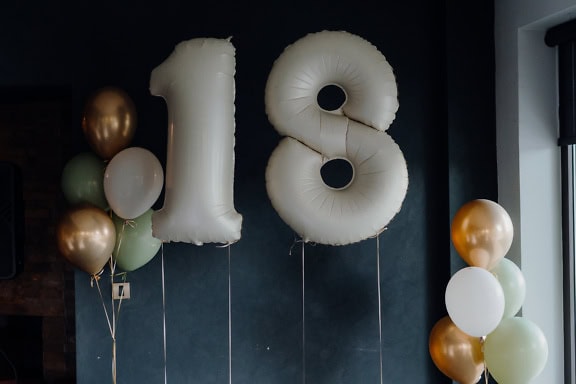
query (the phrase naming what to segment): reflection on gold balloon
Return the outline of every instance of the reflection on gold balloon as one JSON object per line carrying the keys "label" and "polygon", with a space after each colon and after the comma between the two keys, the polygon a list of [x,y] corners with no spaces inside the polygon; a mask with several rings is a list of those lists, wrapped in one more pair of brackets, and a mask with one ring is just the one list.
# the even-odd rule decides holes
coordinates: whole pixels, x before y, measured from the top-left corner
{"label": "reflection on gold balloon", "polygon": [[91,275],[95,275],[102,271],[102,270],[110,258],[115,245],[116,237],[116,232],[114,223],[107,213],[102,209],[90,204],[80,204],[68,210],[61,218],[57,227],[57,239],[58,249],[65,258],[75,266]]}
{"label": "reflection on gold balloon", "polygon": [[489,269],[495,267],[510,249],[513,238],[513,225],[510,217],[503,207],[493,201],[484,199],[477,199],[464,204],[458,211],[452,220],[451,229],[451,236],[455,249],[466,263],[473,266]]}
{"label": "reflection on gold balloon", "polygon": [[484,370],[484,358],[482,350],[482,342],[480,338],[471,336],[460,330],[452,321],[449,316],[445,316],[436,323],[431,332],[429,338],[429,350],[431,357],[435,364],[442,373],[461,384],[473,384],[479,381]]}
{"label": "reflection on gold balloon", "polygon": [[94,151],[102,158],[106,160],[110,159],[117,153],[128,146],[133,138],[136,129],[137,119],[134,103],[127,93],[121,89],[114,87],[104,87],[95,92],[86,103],[83,113],[82,120],[82,129],[87,140]]}

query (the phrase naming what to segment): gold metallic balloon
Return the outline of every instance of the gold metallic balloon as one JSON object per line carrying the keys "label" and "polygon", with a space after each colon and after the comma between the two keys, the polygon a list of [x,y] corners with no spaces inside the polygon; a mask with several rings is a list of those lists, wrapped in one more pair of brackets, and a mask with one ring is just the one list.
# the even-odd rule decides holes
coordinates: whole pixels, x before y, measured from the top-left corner
{"label": "gold metallic balloon", "polygon": [[102,209],[93,205],[87,204],[80,204],[69,209],[61,218],[57,227],[57,239],[58,249],[65,258],[75,266],[91,275],[95,275],[100,273],[110,258],[115,245],[116,237],[116,232],[114,223],[107,213]]}
{"label": "gold metallic balloon", "polygon": [[137,116],[134,104],[132,100],[126,92],[116,87],[109,86],[99,89],[90,97],[85,106],[82,118],[82,128],[85,136],[92,149],[102,158],[106,160],[111,159],[114,155],[127,147],[133,138],[135,132],[137,121]]}
{"label": "gold metallic balloon", "polygon": [[454,247],[465,262],[471,266],[481,267],[490,270],[497,265],[510,249],[513,238],[513,225],[510,217],[503,207],[495,202],[485,199],[476,199],[465,204],[456,212],[451,225],[451,236]]}
{"label": "gold metallic balloon", "polygon": [[484,358],[482,350],[482,341],[480,338],[468,335],[459,329],[452,321],[449,316],[445,316],[437,322],[431,331],[429,338],[429,352],[434,363],[442,373],[461,384],[473,384],[479,381],[484,371]]}

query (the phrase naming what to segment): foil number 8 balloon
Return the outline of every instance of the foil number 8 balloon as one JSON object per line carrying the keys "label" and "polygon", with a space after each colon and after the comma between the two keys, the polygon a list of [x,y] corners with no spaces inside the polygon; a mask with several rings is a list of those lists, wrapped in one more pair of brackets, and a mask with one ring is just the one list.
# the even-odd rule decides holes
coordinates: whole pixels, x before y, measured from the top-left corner
{"label": "foil number 8 balloon", "polygon": [[[306,241],[335,245],[342,245],[360,241],[379,234],[401,208],[408,187],[408,174],[405,160],[399,147],[385,131],[394,119],[398,106],[395,77],[391,67],[384,57],[372,44],[360,37],[344,31],[323,31],[309,34],[286,48],[274,64],[268,78],[265,93],[265,106],[269,120],[279,133],[285,136],[270,157],[266,171],[266,188],[273,206],[284,221]],[[348,162],[353,171],[351,180],[342,187],[333,187],[325,183],[321,175],[321,167],[331,160],[343,160]],[[328,86],[337,86],[345,95],[345,102],[335,110],[324,110],[318,103],[318,93]]]}

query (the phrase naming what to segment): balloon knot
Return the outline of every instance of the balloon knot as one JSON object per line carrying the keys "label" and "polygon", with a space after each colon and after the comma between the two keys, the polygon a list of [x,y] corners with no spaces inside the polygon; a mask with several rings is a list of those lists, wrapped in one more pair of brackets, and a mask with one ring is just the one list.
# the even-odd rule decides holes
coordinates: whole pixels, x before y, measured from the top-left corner
{"label": "balloon knot", "polygon": [[135,228],[137,224],[136,224],[135,220],[129,219],[128,219],[124,221],[124,225],[127,225],[133,228]]}

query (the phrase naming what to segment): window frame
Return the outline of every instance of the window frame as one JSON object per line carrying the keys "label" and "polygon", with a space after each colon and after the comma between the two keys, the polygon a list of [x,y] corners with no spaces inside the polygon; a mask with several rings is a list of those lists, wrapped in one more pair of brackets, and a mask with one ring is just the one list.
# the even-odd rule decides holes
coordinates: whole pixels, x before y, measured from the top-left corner
{"label": "window frame", "polygon": [[576,256],[575,252],[576,228],[575,221],[576,197],[575,193],[576,189],[576,21],[572,20],[553,27],[547,30],[545,37],[545,43],[551,47],[557,47],[557,59],[558,73],[557,77],[558,103],[558,144],[560,148],[562,223],[562,264],[563,286],[563,321],[564,343],[564,383],[576,383],[576,299],[575,295],[576,285]]}

